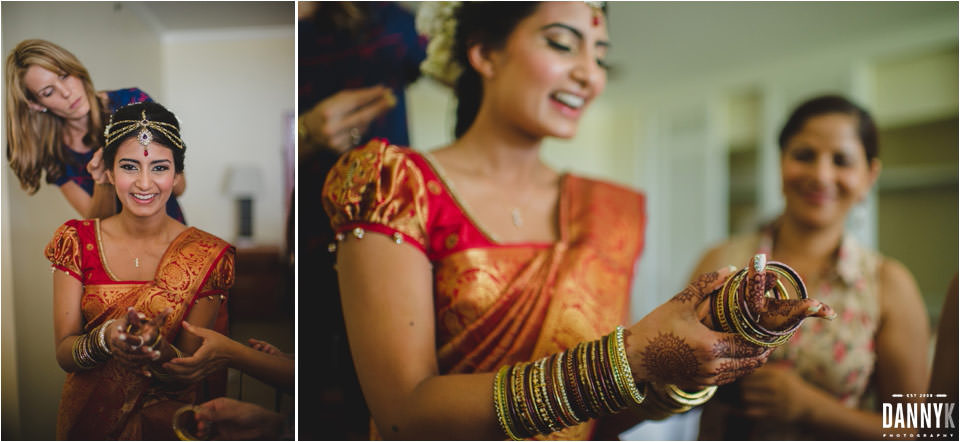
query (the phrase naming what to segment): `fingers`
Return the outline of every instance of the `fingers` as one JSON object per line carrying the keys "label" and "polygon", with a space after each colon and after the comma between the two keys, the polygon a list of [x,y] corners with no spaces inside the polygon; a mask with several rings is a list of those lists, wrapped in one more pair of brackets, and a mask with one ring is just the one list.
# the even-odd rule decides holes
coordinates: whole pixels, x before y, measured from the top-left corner
{"label": "fingers", "polygon": [[221,397],[204,403],[199,405],[195,409],[195,416],[198,421],[215,421],[216,417],[217,404],[224,398]]}
{"label": "fingers", "polygon": [[338,153],[342,153],[348,150],[352,145],[352,138],[348,131],[344,130],[339,132],[328,138],[328,140],[326,144],[328,148],[332,149]]}
{"label": "fingers", "polygon": [[[702,275],[699,279],[703,285],[700,290],[705,294],[709,293],[720,288],[729,276],[736,271],[736,267],[732,266],[726,266],[710,274]],[[716,275],[713,278],[708,276],[712,274]]]}
{"label": "fingers", "polygon": [[200,330],[196,327],[189,323],[185,320],[184,319],[181,323],[181,324],[184,330],[189,333],[196,336],[200,336]]}
{"label": "fingers", "polygon": [[687,286],[684,290],[674,296],[671,300],[682,303],[692,302],[699,303],[712,292],[720,288],[732,272],[736,270],[734,266],[727,266],[716,271],[707,273],[701,275]]}
{"label": "fingers", "polygon": [[153,322],[159,327],[163,325],[166,321],[167,317],[172,313],[172,310],[169,306],[162,311],[154,318],[152,322]]}
{"label": "fingers", "polygon": [[258,351],[266,353],[271,355],[278,356],[281,354],[281,351],[276,347],[268,342],[252,338],[248,338],[248,342],[252,348]]}
{"label": "fingers", "polygon": [[126,315],[126,321],[129,326],[129,332],[134,334],[138,333],[140,326],[145,318],[145,316],[139,313],[132,307],[128,307]]}
{"label": "fingers", "polygon": [[98,183],[101,181],[104,170],[104,167],[102,162],[103,150],[102,148],[98,148],[94,153],[91,158],[88,162],[86,167],[88,171]]}
{"label": "fingers", "polygon": [[829,319],[833,319],[836,315],[835,311],[830,307],[815,299],[793,300],[767,299],[764,308],[760,317],[760,324],[765,328],[772,330],[787,330],[796,326],[801,322],[808,317],[815,317]]}
{"label": "fingers", "polygon": [[385,112],[389,110],[395,105],[395,101],[391,100],[387,94],[382,94],[377,99],[358,108],[346,115],[342,122],[342,126],[348,130],[355,128],[359,128],[364,132],[371,122]]}
{"label": "fingers", "polygon": [[387,88],[382,85],[376,85],[367,88],[351,89],[344,90],[330,97],[325,103],[321,102],[324,108],[324,111],[329,112],[325,118],[333,119],[353,112],[359,108],[367,105],[383,96]]}
{"label": "fingers", "polygon": [[711,363],[712,370],[710,373],[711,376],[703,381],[712,385],[723,385],[732,382],[741,377],[751,373],[765,364],[770,353],[769,350],[755,357],[735,358],[720,358]]}
{"label": "fingers", "polygon": [[[747,266],[748,271],[746,279],[746,288],[747,302],[750,312],[755,314],[763,310],[765,299],[764,294],[768,287],[767,285],[769,281],[765,271],[767,259],[765,254],[756,254],[751,259]],[[773,283],[776,284],[776,277],[774,274]]]}
{"label": "fingers", "polygon": [[733,358],[756,357],[770,352],[769,348],[752,344],[748,342],[735,333],[716,333],[720,337],[713,343],[712,355],[717,358]]}

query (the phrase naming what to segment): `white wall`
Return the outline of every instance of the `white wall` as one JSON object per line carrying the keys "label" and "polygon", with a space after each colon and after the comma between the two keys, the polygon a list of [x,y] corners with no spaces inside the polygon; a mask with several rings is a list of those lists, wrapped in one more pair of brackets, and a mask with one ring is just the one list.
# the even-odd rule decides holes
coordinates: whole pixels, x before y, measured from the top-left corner
{"label": "white wall", "polygon": [[292,25],[283,29],[252,29],[244,32],[230,31],[214,31],[199,33],[166,34],[162,52],[164,89],[169,91],[163,102],[180,117],[183,126],[182,135],[187,146],[186,168],[187,190],[180,200],[188,223],[201,228],[230,241],[236,236],[234,199],[224,193],[227,173],[232,165],[252,165],[260,168],[261,190],[254,203],[254,241],[260,244],[282,245],[284,229],[284,204],[290,197],[283,194],[283,143],[293,127],[284,125],[286,115],[294,112],[294,30]]}
{"label": "white wall", "polygon": [[[261,168],[263,195],[256,201],[255,238],[258,243],[281,245],[283,233],[283,176],[281,142],[292,129],[283,127],[283,115],[294,110],[294,12],[291,4],[290,27],[261,29],[223,29],[212,32],[160,34],[132,8],[117,2],[22,3],[5,1],[2,5],[2,45],[4,58],[17,43],[28,38],[46,38],[69,49],[85,64],[99,90],[137,86],[174,111],[183,123],[183,136],[188,145],[186,161],[187,189],[181,201],[188,223],[232,241],[235,232],[233,202],[221,191],[226,168],[235,163],[254,163]],[[64,373],[56,364],[53,352],[52,302],[50,270],[41,252],[60,223],[77,216],[55,186],[44,186],[32,197],[21,191],[16,177],[5,167],[0,179],[2,199],[3,403],[3,439],[54,439],[56,414]]]}

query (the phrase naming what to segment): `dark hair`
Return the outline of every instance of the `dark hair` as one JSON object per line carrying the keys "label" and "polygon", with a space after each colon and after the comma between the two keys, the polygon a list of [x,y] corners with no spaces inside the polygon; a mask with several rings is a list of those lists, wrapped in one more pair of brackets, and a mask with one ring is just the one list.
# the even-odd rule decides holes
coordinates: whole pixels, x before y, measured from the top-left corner
{"label": "dark hair", "polygon": [[[140,121],[145,113],[147,121],[166,123],[174,126],[175,130],[169,130],[177,139],[172,139],[163,131],[148,127],[154,142],[170,149],[173,154],[175,171],[182,174],[184,167],[185,145],[180,138],[180,124],[175,115],[158,103],[150,102],[144,102],[125,106],[117,110],[111,117],[111,132],[122,129],[117,125],[122,121]],[[104,164],[107,169],[112,169],[119,146],[128,139],[137,137],[140,132],[140,129],[130,131],[122,136],[112,139],[108,136],[109,143],[104,147],[103,158]]]}
{"label": "dark hair", "polygon": [[501,49],[519,22],[534,12],[540,2],[476,2],[468,1],[463,3],[457,9],[454,15],[457,22],[452,53],[452,61],[463,67],[463,71],[456,81],[454,91],[458,101],[456,114],[455,137],[461,137],[473,123],[479,110],[483,94],[482,82],[479,73],[472,68],[467,56],[468,48],[475,44],[479,44],[488,49]]}
{"label": "dark hair", "polygon": [[781,131],[778,140],[781,151],[785,149],[789,140],[801,130],[809,119],[822,115],[836,113],[845,114],[855,117],[857,121],[857,132],[864,149],[868,162],[877,157],[879,152],[877,129],[874,120],[866,110],[841,95],[823,95],[808,100],[798,106],[791,114]]}

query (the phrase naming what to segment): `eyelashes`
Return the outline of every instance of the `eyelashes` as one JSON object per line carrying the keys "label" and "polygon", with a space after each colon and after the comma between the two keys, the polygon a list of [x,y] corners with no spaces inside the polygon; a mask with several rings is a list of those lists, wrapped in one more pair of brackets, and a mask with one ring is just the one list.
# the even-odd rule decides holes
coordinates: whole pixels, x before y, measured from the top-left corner
{"label": "eyelashes", "polygon": [[[563,44],[555,41],[549,38],[545,38],[548,46],[555,50],[566,53],[573,53],[572,47]],[[604,60],[600,58],[595,60],[599,67],[605,70],[609,69],[609,64]]]}
{"label": "eyelashes", "polygon": [[[128,163],[121,163],[119,166],[121,170],[134,172],[139,170],[139,166],[134,164]],[[151,167],[151,171],[156,172],[165,172],[170,170],[170,166],[166,164],[161,164],[159,165],[155,165]]]}
{"label": "eyelashes", "polygon": [[[46,98],[50,97],[53,93],[54,91],[52,87],[48,87],[41,91],[40,94],[42,97]],[[63,73],[57,77],[61,80],[65,80],[71,75],[67,73]]]}

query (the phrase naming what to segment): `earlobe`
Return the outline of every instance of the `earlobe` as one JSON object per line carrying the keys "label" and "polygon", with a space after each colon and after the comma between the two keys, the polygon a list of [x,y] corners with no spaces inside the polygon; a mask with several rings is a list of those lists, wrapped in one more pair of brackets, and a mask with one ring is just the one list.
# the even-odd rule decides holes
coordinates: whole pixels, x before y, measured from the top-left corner
{"label": "earlobe", "polygon": [[872,181],[876,181],[882,168],[882,164],[880,158],[873,158],[870,163],[870,173]]}
{"label": "earlobe", "polygon": [[27,102],[29,109],[35,112],[46,112],[47,108],[31,100],[27,100]]}
{"label": "earlobe", "polygon": [[494,74],[493,62],[490,57],[490,53],[484,49],[482,45],[478,44],[474,44],[467,50],[467,56],[471,66],[484,78],[491,78]]}
{"label": "earlobe", "polygon": [[857,203],[861,203],[866,200],[871,190],[876,183],[882,167],[881,161],[876,157],[869,162],[866,178],[867,182],[861,195],[857,200]]}
{"label": "earlobe", "polygon": [[107,175],[108,180],[111,185],[115,185],[114,177],[112,171],[108,170],[109,171],[105,171],[106,177]]}

